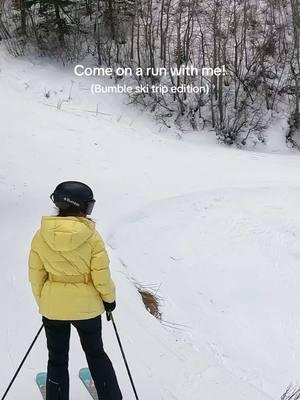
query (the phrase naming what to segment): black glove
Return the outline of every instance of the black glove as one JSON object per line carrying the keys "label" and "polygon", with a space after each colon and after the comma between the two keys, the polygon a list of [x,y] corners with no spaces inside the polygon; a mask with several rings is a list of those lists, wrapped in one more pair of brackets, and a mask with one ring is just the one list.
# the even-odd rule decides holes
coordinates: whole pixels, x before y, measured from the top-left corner
{"label": "black glove", "polygon": [[111,319],[111,313],[116,307],[116,302],[114,301],[111,303],[110,303],[103,301],[104,306],[106,313],[107,321],[110,321]]}
{"label": "black glove", "polygon": [[112,312],[116,307],[116,302],[114,301],[111,303],[110,303],[103,301],[104,307],[106,312]]}

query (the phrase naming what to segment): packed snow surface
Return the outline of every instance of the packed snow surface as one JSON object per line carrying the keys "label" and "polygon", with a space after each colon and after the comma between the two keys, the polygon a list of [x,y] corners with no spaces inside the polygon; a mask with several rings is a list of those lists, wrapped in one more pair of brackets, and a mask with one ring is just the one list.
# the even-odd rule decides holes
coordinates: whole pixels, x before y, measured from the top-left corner
{"label": "packed snow surface", "polygon": [[[117,306],[115,318],[139,395],[141,400],[255,400],[278,399],[290,382],[299,381],[300,337],[300,212],[300,159],[298,154],[279,150],[282,138],[271,145],[271,153],[259,151],[243,151],[218,145],[212,131],[179,135],[175,128],[166,132],[147,114],[123,103],[127,99],[120,95],[91,96],[89,89],[92,79],[75,77],[71,68],[63,68],[42,60],[13,59],[0,47],[1,166],[0,170],[1,250],[2,270],[0,284],[2,318],[0,336],[1,371],[0,390],[3,392],[41,323],[27,279],[27,259],[31,239],[40,222],[40,216],[55,213],[49,195],[58,183],[64,180],[82,180],[93,188],[97,200],[93,216],[106,242],[110,256],[112,273],[117,286]],[[37,372],[45,370],[47,358],[45,339],[42,333],[6,399],[39,399],[40,395],[33,381]],[[104,343],[116,369],[124,395],[124,400],[134,399],[112,326],[104,320]],[[89,399],[77,376],[80,368],[86,365],[77,336],[73,331],[70,356],[71,400]],[[162,324],[147,312],[135,287],[137,283],[155,290],[162,300]],[[282,136],[282,123],[273,135]]]}

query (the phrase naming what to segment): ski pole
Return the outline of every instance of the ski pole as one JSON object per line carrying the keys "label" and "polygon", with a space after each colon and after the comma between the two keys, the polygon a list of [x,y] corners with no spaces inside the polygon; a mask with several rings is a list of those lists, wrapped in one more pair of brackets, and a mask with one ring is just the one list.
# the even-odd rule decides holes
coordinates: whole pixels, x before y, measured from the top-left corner
{"label": "ski pole", "polygon": [[113,324],[114,330],[118,341],[123,358],[127,371],[135,396],[136,400],[139,400],[135,386],[131,375],[127,361],[123,348],[114,319],[112,312],[107,312],[107,319],[108,321],[111,320]]}
{"label": "ski pole", "polygon": [[1,399],[2,400],[4,400],[11,387],[15,380],[23,365],[25,361],[33,347],[35,343],[43,328],[43,323],[39,330],[30,346],[27,351],[19,366],[9,384],[4,394]]}

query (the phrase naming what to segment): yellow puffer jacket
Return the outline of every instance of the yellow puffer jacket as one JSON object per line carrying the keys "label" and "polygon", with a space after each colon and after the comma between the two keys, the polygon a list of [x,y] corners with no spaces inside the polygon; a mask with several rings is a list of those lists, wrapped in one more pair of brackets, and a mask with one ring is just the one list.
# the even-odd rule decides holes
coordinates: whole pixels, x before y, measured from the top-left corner
{"label": "yellow puffer jacket", "polygon": [[29,259],[29,279],[31,283],[33,292],[41,314],[49,319],[66,320],[82,320],[96,317],[104,312],[103,301],[112,303],[115,299],[115,287],[110,275],[108,256],[102,239],[96,229],[93,221],[83,217],[68,217],[46,216],[42,218],[41,227],[36,233],[32,241]]}

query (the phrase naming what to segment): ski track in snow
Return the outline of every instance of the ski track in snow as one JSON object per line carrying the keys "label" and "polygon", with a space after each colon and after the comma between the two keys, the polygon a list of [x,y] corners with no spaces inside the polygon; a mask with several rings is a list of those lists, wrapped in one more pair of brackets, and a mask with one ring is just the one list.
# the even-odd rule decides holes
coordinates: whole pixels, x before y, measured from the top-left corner
{"label": "ski track in snow", "polygon": [[[118,288],[116,320],[140,398],[144,400],[216,400],[255,400],[278,399],[290,381],[297,381],[300,342],[299,289],[300,233],[300,166],[298,153],[276,154],[245,152],[216,145],[212,133],[189,134],[180,141],[174,140],[176,133],[168,132],[168,136],[148,115],[123,104],[123,97],[107,95],[94,97],[89,94],[90,80],[81,80],[73,76],[70,68],[63,69],[40,60],[13,59],[0,47],[0,105],[2,124],[2,151],[0,175],[1,226],[3,277],[0,281],[2,315],[6,315],[5,328],[1,330],[0,350],[3,373],[0,388],[2,393],[41,323],[31,295],[27,277],[27,260],[30,241],[41,216],[52,212],[48,196],[59,181],[73,179],[85,181],[94,188],[97,200],[94,217],[106,241],[110,255],[113,275]],[[44,336],[42,335],[6,399],[20,398],[24,393],[33,400],[41,398],[33,379],[36,373],[45,369],[47,356]],[[164,320],[177,324],[173,328],[160,323],[147,313],[132,280],[146,284],[157,284],[164,301],[162,310]],[[104,342],[116,368],[125,399],[134,399],[111,325],[104,323]],[[79,368],[86,365],[76,333],[72,332],[70,367],[72,400],[89,398],[77,377]]]}

